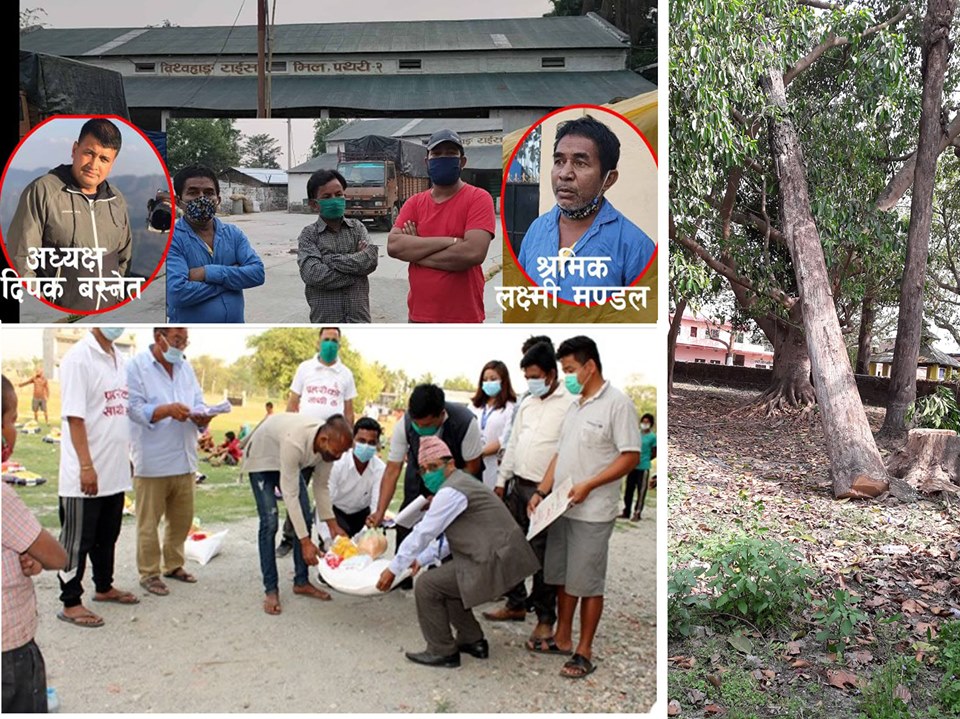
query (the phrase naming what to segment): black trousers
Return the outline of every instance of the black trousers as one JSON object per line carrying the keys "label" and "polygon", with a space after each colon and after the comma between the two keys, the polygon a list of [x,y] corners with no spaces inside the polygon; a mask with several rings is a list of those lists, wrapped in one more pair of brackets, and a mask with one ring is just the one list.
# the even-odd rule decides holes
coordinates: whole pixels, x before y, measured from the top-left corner
{"label": "black trousers", "polygon": [[338,525],[352,537],[364,529],[366,520],[370,513],[369,507],[358,512],[352,513],[347,513],[334,506],[333,509],[335,518]]}
{"label": "black trousers", "polygon": [[2,652],[2,713],[48,713],[46,686],[45,664],[41,653],[34,640],[20,647]]}
{"label": "black trousers", "polygon": [[638,491],[638,499],[634,514],[638,517],[642,515],[649,482],[650,470],[644,470],[634,469],[627,475],[625,491],[624,497],[625,507],[624,511],[626,515],[631,515],[631,507],[635,489]]}
{"label": "black trousers", "polygon": [[[548,531],[543,531],[528,542],[542,567],[533,575],[532,591],[528,597],[525,582],[521,582],[507,593],[507,607],[514,610],[531,608],[536,612],[539,622],[545,624],[554,624],[557,619],[556,611],[557,597],[556,587],[545,583],[542,569],[547,540]],[[529,528],[529,517],[527,513],[527,505],[537,489],[536,483],[521,481],[515,478],[510,481],[505,501],[508,508],[525,535]]]}
{"label": "black trousers", "polygon": [[108,592],[113,585],[115,545],[121,529],[124,493],[101,497],[60,497],[59,513],[61,524],[60,542],[67,552],[67,566],[58,573],[61,590],[60,599],[66,608],[80,605],[83,592],[82,581],[88,555],[92,564],[95,589],[100,593]]}

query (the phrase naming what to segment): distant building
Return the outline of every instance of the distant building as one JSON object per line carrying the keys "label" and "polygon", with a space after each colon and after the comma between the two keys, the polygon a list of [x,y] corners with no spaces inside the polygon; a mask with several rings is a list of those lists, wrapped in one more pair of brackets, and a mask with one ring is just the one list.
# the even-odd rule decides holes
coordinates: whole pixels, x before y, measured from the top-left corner
{"label": "distant building", "polygon": [[[90,331],[90,327],[70,327],[68,328],[47,328],[43,330],[43,366],[45,375],[50,379],[59,381],[59,368],[65,354]],[[127,332],[114,342],[114,347],[126,360],[132,358],[137,351],[136,338],[132,332]]]}
{"label": "distant building", "polygon": [[[273,31],[270,103],[273,117],[453,117],[502,118],[504,132],[525,127],[555,108],[578,103],[602,104],[652,91],[656,86],[627,68],[630,38],[595,13],[586,16],[277,25]],[[256,117],[257,100],[257,27],[225,25],[210,27],[110,28],[44,28],[20,37],[20,49],[66,57],[121,72],[131,119],[144,129],[163,130],[169,117]]]}
{"label": "distant building", "polygon": [[751,367],[761,369],[771,369],[773,361],[773,347],[767,344],[758,344],[747,342],[745,334],[739,330],[735,332],[729,323],[719,324],[713,321],[685,312],[681,320],[681,328],[677,338],[675,360],[685,362]]}
{"label": "distant building", "polygon": [[221,212],[236,212],[231,198],[240,197],[247,198],[243,212],[255,212],[279,210],[286,210],[288,205],[288,174],[281,169],[263,168],[230,167],[219,174],[222,201]]}
{"label": "distant building", "polygon": [[[960,361],[956,358],[933,347],[929,344],[925,343],[920,346],[916,378],[934,381],[955,381],[960,378]],[[880,355],[870,358],[869,371],[870,376],[890,377],[893,361],[894,340],[889,340],[882,345]]]}

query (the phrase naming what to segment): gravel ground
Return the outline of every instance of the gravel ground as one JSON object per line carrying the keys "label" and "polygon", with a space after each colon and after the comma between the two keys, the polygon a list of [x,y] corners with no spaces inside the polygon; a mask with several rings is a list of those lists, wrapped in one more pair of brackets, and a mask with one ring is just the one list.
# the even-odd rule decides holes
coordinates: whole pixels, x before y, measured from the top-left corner
{"label": "gravel ground", "polygon": [[[636,526],[619,520],[612,538],[605,610],[593,648],[598,671],[578,682],[558,677],[562,658],[527,653],[522,644],[536,622],[531,615],[525,624],[481,622],[491,646],[491,657],[483,662],[464,654],[458,670],[425,668],[405,660],[403,650],[423,650],[412,593],[398,590],[383,596],[364,598],[335,594],[331,603],[292,595],[292,558],[279,559],[283,613],[272,617],[264,614],[256,542],[257,520],[250,519],[206,530],[230,529],[223,552],[205,567],[187,563],[200,582],[193,586],[171,581],[169,597],[152,596],[137,585],[134,524],[126,517],[117,550],[116,586],[136,592],[142,601],[136,606],[88,603],[107,623],[96,629],[69,626],[57,620],[58,588],[55,573],[46,572],[35,579],[40,617],[37,639],[46,659],[48,684],[57,688],[63,712],[646,712],[656,697],[656,512],[652,511]],[[85,577],[86,599],[93,597],[89,566]]]}

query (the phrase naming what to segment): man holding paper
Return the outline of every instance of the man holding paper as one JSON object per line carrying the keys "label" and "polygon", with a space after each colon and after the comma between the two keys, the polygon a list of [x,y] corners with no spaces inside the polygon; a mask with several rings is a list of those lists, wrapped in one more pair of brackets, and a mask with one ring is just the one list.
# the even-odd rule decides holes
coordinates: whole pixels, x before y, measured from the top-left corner
{"label": "man holding paper", "polygon": [[549,464],[538,491],[530,500],[528,511],[532,514],[554,486],[573,480],[567,495],[571,507],[549,527],[543,569],[545,583],[557,585],[558,617],[557,631],[550,646],[537,645],[532,651],[567,654],[573,650],[572,625],[578,602],[582,602],[580,640],[573,655],[560,672],[566,678],[582,678],[593,672],[592,643],[602,613],[609,540],[620,511],[620,481],[639,461],[639,426],[636,409],[630,399],[603,379],[601,360],[595,343],[589,337],[577,336],[562,342],[556,353],[565,374],[565,389],[579,398],[569,406],[563,420],[557,452]]}
{"label": "man holding paper", "polygon": [[[380,591],[388,591],[397,576],[410,567],[417,568],[440,562],[440,566],[427,571],[418,578],[414,589],[419,624],[427,645],[425,652],[405,652],[409,660],[422,665],[451,668],[460,666],[460,651],[481,659],[489,657],[489,646],[471,608],[498,597],[538,569],[539,562],[507,509],[488,487],[466,472],[457,469],[452,450],[444,441],[434,436],[424,436],[417,447],[419,472],[427,492],[432,498],[429,509],[400,546],[395,557],[383,572],[377,586]],[[451,562],[442,561],[452,555]]]}
{"label": "man holding paper", "polygon": [[[133,358],[126,366],[136,502],[137,539],[137,562],[141,585],[152,594],[165,597],[170,592],[162,577],[195,584],[196,578],[185,570],[184,544],[193,521],[195,473],[197,469],[197,441],[199,430],[209,425],[211,414],[197,414],[191,408],[203,407],[203,395],[192,368],[185,358],[184,351],[189,344],[187,327],[154,327],[154,344]],[[158,534],[161,518],[166,520],[162,547]]]}

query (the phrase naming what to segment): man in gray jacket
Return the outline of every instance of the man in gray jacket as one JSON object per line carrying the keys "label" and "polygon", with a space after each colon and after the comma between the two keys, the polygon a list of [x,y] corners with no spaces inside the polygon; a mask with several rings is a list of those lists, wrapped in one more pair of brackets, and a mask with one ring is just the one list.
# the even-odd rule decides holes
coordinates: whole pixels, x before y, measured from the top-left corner
{"label": "man in gray jacket", "polygon": [[[489,657],[489,646],[471,608],[502,595],[539,569],[540,564],[520,529],[503,503],[486,485],[456,467],[452,452],[442,439],[426,435],[420,440],[418,462],[425,493],[433,496],[428,511],[403,542],[389,566],[381,575],[377,588],[385,592],[392,587],[395,577],[411,566],[415,573],[420,567],[440,562],[440,566],[426,572],[418,578],[414,590],[419,624],[427,644],[426,652],[404,654],[408,659],[418,664],[450,668],[460,666],[460,651],[481,659]],[[451,631],[451,624],[457,633],[456,639]]]}
{"label": "man in gray jacket", "polygon": [[[110,292],[92,291],[81,293],[81,278],[119,279],[125,275],[132,253],[132,234],[125,198],[106,181],[120,150],[122,138],[118,127],[108,119],[94,118],[85,122],[72,149],[72,163],[58,166],[29,184],[23,192],[6,238],[7,248],[17,271],[22,278],[44,277],[65,279],[61,284],[64,293],[54,301],[64,308],[86,311],[102,310],[123,300]],[[97,254],[99,262],[77,254],[76,250],[89,250]]]}

